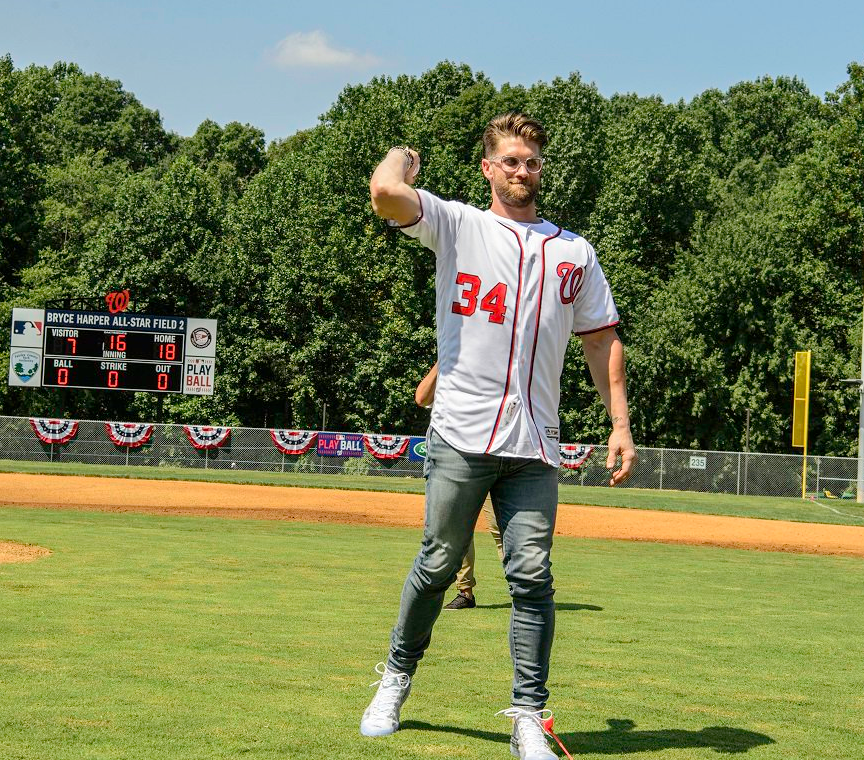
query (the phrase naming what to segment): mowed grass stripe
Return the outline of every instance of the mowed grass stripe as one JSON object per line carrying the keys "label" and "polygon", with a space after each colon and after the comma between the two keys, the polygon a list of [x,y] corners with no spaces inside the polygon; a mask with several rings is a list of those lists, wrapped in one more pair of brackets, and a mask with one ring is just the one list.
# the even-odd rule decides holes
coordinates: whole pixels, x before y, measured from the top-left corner
{"label": "mowed grass stripe", "polygon": [[[478,534],[479,609],[442,616],[404,712],[405,731],[381,741],[360,738],[357,726],[396,614],[401,585],[419,542],[419,531],[316,524],[0,509],[0,538],[45,546],[55,553],[36,563],[0,566],[0,656],[4,681],[0,694],[0,756],[7,758],[323,758],[508,758],[508,726],[493,713],[508,704],[510,670],[507,638],[508,596],[491,540]],[[864,670],[858,655],[864,645],[864,560],[605,541],[556,539],[554,562],[559,613],[551,683],[557,730],[576,757],[653,754],[663,758],[709,758],[725,753],[772,759],[861,758]]]}

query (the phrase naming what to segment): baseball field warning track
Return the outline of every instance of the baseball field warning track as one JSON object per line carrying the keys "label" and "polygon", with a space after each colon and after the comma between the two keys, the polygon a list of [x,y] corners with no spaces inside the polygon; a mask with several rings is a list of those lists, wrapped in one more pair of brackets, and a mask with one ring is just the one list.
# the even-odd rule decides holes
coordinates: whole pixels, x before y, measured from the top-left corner
{"label": "baseball field warning track", "polygon": [[[291,520],[420,528],[423,522],[423,499],[422,495],[199,482],[0,473],[0,505],[12,507],[87,510],[246,519]],[[806,523],[645,510],[569,505],[560,505],[556,527],[556,536],[628,540],[771,551],[864,557],[864,527]]]}

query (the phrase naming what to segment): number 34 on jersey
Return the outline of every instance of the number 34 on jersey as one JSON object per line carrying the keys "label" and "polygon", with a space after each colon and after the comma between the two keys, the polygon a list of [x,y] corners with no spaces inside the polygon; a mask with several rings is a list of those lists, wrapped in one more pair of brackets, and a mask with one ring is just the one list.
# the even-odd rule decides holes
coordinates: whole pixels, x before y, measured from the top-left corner
{"label": "number 34 on jersey", "polygon": [[[453,302],[451,306],[452,313],[464,316],[473,316],[478,309],[489,314],[488,321],[495,324],[504,324],[507,308],[506,300],[508,288],[506,283],[498,282],[481,297],[483,286],[480,276],[459,271],[456,277],[456,285],[462,288],[459,300]],[[566,304],[573,303],[583,283],[584,269],[569,262],[561,262],[557,268],[557,274],[561,278],[560,289],[561,303]]]}

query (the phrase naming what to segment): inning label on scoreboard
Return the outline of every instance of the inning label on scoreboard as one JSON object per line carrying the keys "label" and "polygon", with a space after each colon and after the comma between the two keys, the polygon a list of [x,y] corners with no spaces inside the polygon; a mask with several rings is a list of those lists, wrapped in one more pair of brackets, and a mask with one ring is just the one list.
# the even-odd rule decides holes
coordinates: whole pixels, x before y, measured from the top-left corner
{"label": "inning label on scoreboard", "polygon": [[[14,360],[10,357],[9,384],[62,388],[97,389],[212,395],[214,389],[216,320],[128,313],[115,314],[57,309],[35,310],[14,309],[12,339]],[[36,347],[36,333],[40,339]]]}

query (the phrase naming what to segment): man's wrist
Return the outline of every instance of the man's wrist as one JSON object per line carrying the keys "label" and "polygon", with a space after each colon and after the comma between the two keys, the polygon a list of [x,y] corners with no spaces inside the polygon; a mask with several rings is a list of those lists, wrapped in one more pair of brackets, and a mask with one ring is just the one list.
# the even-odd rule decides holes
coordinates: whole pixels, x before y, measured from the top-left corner
{"label": "man's wrist", "polygon": [[629,415],[623,414],[625,415],[611,415],[610,420],[611,424],[614,429],[629,429],[630,425],[630,420]]}

